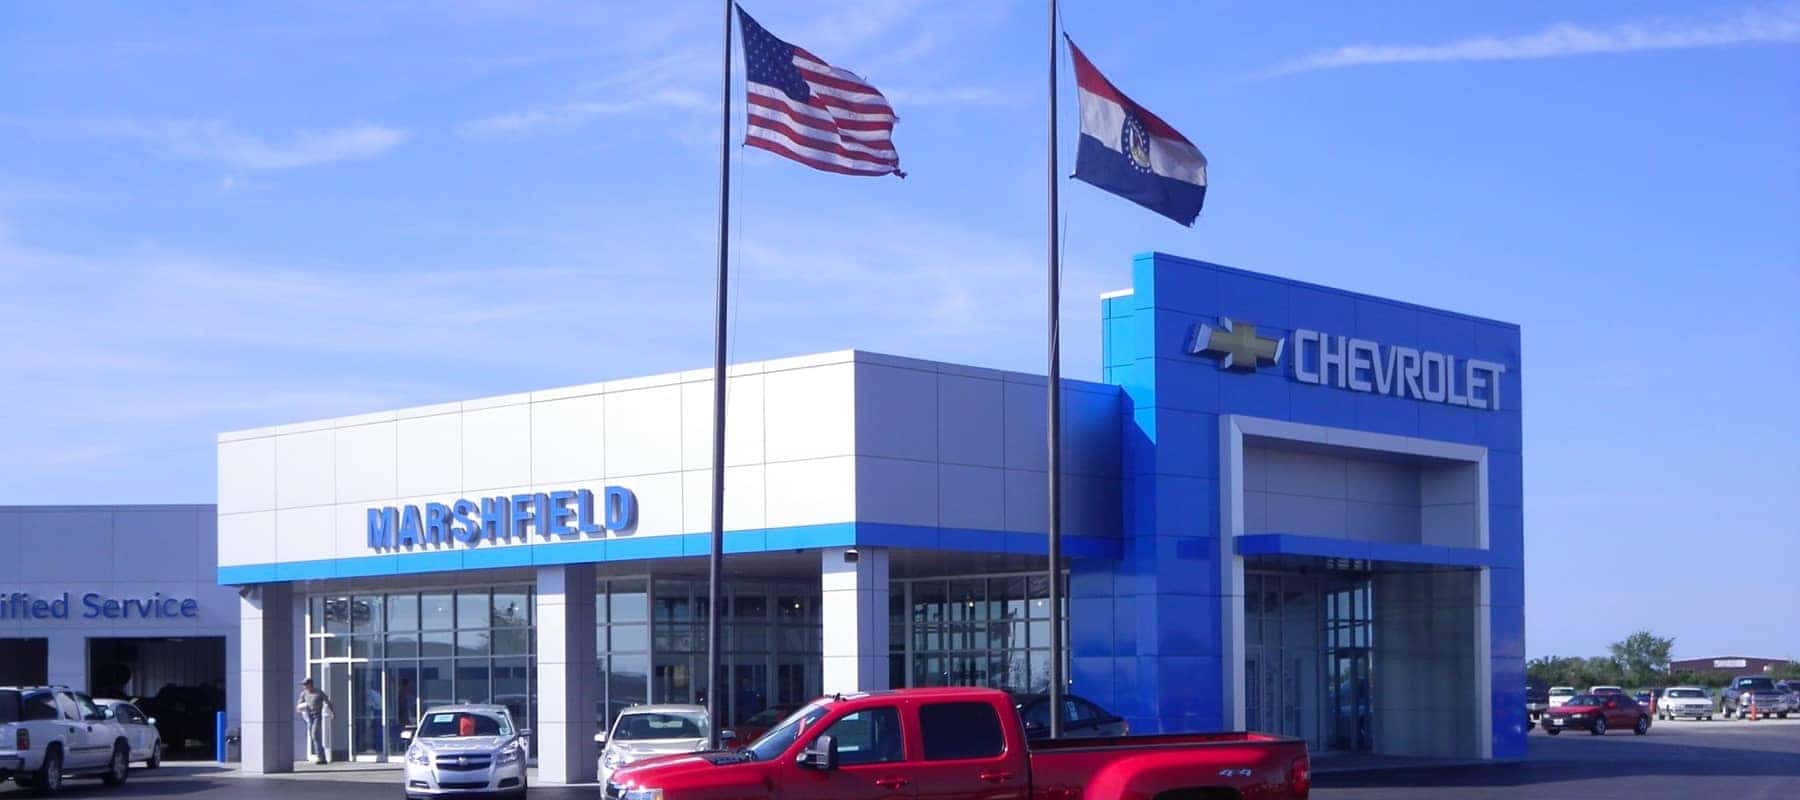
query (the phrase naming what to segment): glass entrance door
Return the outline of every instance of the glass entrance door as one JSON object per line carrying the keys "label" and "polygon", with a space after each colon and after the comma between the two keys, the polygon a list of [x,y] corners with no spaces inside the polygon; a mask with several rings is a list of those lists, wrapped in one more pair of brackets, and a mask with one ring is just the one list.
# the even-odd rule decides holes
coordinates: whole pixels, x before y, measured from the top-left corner
{"label": "glass entrance door", "polygon": [[[384,675],[377,665],[363,659],[334,659],[313,663],[310,675],[330,699],[333,712],[325,718],[322,739],[328,760],[335,763],[352,760],[385,761],[390,740],[397,748],[397,727],[390,733],[384,706]],[[312,752],[309,741],[306,756],[315,760],[318,754]]]}
{"label": "glass entrance door", "polygon": [[1331,713],[1327,739],[1330,749],[1367,753],[1373,746],[1371,702],[1371,658],[1372,634],[1371,581],[1365,578],[1333,578],[1327,588],[1325,607],[1326,657],[1329,671],[1327,687]]}
{"label": "glass entrance door", "polygon": [[[352,746],[352,720],[354,705],[350,676],[350,664],[346,659],[313,664],[312,677],[316,686],[324,692],[331,702],[322,721],[321,737],[326,759],[335,763],[349,760]],[[313,751],[309,738],[307,758],[317,760],[321,754]]]}
{"label": "glass entrance door", "polygon": [[1315,749],[1324,746],[1325,709],[1321,596],[1321,583],[1318,575],[1290,573],[1247,573],[1246,578],[1245,613],[1245,695],[1246,725],[1253,730],[1303,738]]}

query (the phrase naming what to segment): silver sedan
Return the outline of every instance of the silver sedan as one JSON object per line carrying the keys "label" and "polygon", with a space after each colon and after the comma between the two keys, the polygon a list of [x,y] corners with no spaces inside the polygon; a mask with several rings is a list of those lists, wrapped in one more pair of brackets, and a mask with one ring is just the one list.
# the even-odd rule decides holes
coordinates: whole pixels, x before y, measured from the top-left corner
{"label": "silver sedan", "polygon": [[404,790],[407,798],[431,798],[469,794],[509,794],[522,798],[527,790],[527,758],[530,732],[517,728],[507,708],[499,705],[452,705],[433,708],[423,715],[420,727],[401,731],[402,739],[410,741],[405,756]]}

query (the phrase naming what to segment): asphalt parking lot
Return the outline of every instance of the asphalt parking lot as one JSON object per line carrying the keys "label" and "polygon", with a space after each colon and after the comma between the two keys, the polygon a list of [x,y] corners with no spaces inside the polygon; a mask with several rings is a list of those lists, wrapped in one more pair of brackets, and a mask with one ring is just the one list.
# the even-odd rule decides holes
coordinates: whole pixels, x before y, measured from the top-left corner
{"label": "asphalt parking lot", "polygon": [[[1529,757],[1525,763],[1474,767],[1419,768],[1319,775],[1312,797],[1322,800],[1359,800],[1377,798],[1461,798],[1580,797],[1586,800],[1656,800],[1701,797],[1784,800],[1800,797],[1800,719],[1760,721],[1660,722],[1643,738],[1625,732],[1599,737],[1569,733],[1554,738],[1534,730],[1529,737]],[[95,781],[70,781],[66,796],[84,798],[135,797],[198,798],[272,798],[302,800],[392,800],[399,795],[397,784],[375,771],[334,780],[322,775],[266,779],[241,777],[209,764],[176,764],[157,771],[136,770],[121,790],[110,790]],[[595,787],[533,787],[530,797],[551,800],[595,797]],[[5,796],[27,796],[9,784]]]}
{"label": "asphalt parking lot", "polygon": [[1366,798],[1463,798],[1580,797],[1589,800],[1620,798],[1647,800],[1705,797],[1726,798],[1800,798],[1800,718],[1761,721],[1657,722],[1646,737],[1620,731],[1599,737],[1573,732],[1551,737],[1536,729],[1528,737],[1528,758],[1524,763],[1481,767],[1433,768],[1319,776],[1312,796],[1321,800],[1362,800]]}

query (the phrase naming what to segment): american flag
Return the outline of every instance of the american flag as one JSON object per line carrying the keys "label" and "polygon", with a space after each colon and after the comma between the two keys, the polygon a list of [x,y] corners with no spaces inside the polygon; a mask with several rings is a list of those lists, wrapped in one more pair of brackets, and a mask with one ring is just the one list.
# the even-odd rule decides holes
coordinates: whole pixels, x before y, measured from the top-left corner
{"label": "american flag", "polygon": [[896,116],[882,93],[855,74],[832,66],[807,51],[773,36],[738,6],[746,63],[747,107],[747,145],[761,148],[817,169],[851,175],[876,176],[891,174],[904,177],[891,138]]}

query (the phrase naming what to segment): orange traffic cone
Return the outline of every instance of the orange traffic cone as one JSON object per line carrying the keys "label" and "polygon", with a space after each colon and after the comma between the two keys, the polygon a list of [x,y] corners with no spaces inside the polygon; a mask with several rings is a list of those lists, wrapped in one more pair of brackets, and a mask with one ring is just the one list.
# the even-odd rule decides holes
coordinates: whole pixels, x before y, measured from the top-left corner
{"label": "orange traffic cone", "polygon": [[1748,692],[1749,700],[1749,719],[1756,722],[1759,718],[1754,693]]}

